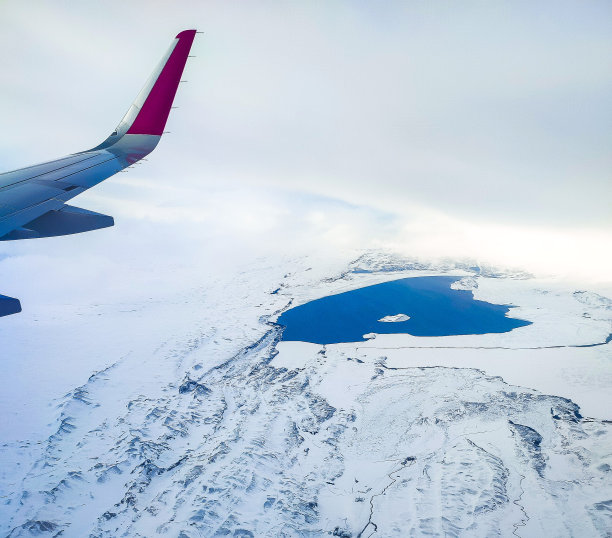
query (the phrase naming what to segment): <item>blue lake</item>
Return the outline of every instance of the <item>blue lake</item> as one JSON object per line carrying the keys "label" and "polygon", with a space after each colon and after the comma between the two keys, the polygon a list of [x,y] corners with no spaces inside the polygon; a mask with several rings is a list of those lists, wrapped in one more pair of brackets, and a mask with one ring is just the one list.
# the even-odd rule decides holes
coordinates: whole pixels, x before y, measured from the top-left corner
{"label": "blue lake", "polygon": [[[321,298],[288,310],[279,317],[278,323],[285,326],[282,339],[288,341],[301,341],[324,344],[364,341],[363,335],[368,333],[389,334],[401,333],[425,337],[509,332],[513,329],[531,324],[531,322],[505,316],[513,306],[494,304],[474,299],[472,291],[451,289],[451,284],[461,278],[448,276],[406,278],[383,283]],[[406,321],[380,322],[381,318],[405,313],[410,318]]]}

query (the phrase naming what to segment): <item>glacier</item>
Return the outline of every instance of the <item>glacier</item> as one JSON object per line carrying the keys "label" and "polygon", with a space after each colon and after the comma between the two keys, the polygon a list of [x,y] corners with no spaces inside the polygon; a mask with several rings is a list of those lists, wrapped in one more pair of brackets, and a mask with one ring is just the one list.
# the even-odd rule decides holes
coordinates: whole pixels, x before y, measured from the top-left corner
{"label": "glacier", "polygon": [[[611,364],[612,302],[601,290],[579,289],[556,279],[536,278],[526,273],[451,261],[430,263],[374,251],[326,261],[301,255],[279,260],[262,258],[204,279],[200,287],[127,302],[117,301],[75,308],[69,304],[36,317],[38,331],[32,336],[33,318],[23,314],[0,329],[6,368],[0,400],[3,412],[0,446],[0,532],[7,536],[117,537],[286,536],[522,536],[608,536],[612,525],[612,371]],[[383,334],[362,342],[327,345],[283,341],[278,316],[289,308],[317,298],[399,278],[429,275],[457,275],[456,288],[471,290],[477,299],[515,306],[508,315],[534,322],[507,333],[437,337]]]}

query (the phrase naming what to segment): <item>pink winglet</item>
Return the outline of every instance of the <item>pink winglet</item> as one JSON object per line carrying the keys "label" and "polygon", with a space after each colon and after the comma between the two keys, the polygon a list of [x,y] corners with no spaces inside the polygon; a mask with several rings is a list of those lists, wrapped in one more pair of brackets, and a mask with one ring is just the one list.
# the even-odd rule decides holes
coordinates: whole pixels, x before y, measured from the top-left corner
{"label": "pink winglet", "polygon": [[137,134],[158,135],[162,134],[182,75],[185,64],[197,30],[186,30],[179,33],[176,37],[178,41],[135,119],[126,134]]}

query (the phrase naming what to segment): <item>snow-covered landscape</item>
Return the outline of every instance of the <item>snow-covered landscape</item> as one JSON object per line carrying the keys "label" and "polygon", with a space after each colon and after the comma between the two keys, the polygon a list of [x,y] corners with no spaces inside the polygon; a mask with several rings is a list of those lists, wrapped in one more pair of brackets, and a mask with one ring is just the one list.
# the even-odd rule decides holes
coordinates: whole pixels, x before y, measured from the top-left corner
{"label": "snow-covered landscape", "polygon": [[[612,373],[611,362],[612,302],[599,290],[577,289],[560,280],[536,278],[525,273],[452,262],[426,263],[377,251],[326,259],[298,256],[274,260],[264,257],[202,279],[202,285],[127,303],[121,301],[37,313],[34,333],[32,312],[2,320],[3,357],[20,356],[20,361],[7,361],[2,389],[1,532],[8,536],[268,536],[608,536],[612,523]],[[327,345],[282,341],[282,328],[274,322],[284,310],[320,297],[394,279],[438,274],[461,276],[454,286],[472,291],[476,299],[517,306],[508,315],[534,322],[507,333],[424,338],[401,334],[381,335],[363,342]]]}

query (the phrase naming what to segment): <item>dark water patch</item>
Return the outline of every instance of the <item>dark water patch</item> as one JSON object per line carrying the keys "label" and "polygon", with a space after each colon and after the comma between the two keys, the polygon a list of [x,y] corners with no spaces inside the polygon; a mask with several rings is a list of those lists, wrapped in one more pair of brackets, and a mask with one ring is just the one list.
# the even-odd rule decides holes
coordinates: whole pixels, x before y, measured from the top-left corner
{"label": "dark water patch", "polygon": [[[284,341],[304,341],[323,345],[328,344],[364,341],[363,335],[370,333],[387,334],[408,334],[424,337],[480,334],[509,332],[513,329],[531,324],[531,322],[505,316],[513,306],[494,304],[474,299],[472,291],[451,289],[451,284],[461,278],[448,276],[406,278],[379,284],[321,298],[288,310],[279,317],[278,323],[285,327],[282,337]],[[382,318],[404,314],[410,318],[405,321],[380,322]]]}

